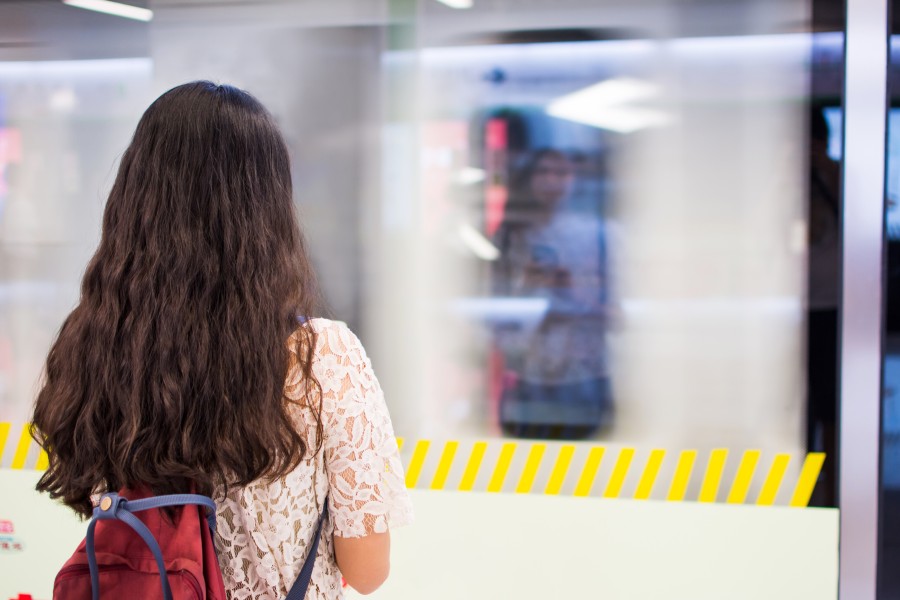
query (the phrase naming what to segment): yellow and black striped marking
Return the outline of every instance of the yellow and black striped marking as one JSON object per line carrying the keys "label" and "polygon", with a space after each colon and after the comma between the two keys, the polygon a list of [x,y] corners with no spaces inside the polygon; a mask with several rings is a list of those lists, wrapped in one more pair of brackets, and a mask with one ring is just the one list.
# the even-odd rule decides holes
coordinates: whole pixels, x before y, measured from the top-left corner
{"label": "yellow and black striped marking", "polygon": [[714,449],[703,455],[697,450],[644,449],[583,444],[497,440],[476,442],[419,440],[407,443],[397,438],[406,469],[406,483],[408,488],[456,491],[508,492],[522,494],[589,496],[621,499],[714,502],[733,504],[808,506],[825,460],[823,453],[810,453],[801,458],[784,453],[767,454],[757,449],[736,452],[726,449]]}
{"label": "yellow and black striped marking", "polygon": [[[825,460],[823,453],[809,453],[801,463],[789,454],[780,453],[769,456],[757,448],[735,453],[727,449],[713,449],[704,456],[698,451],[689,449],[679,451],[566,443],[497,440],[472,442],[419,440],[405,444],[403,438],[397,439],[405,467],[407,488],[435,490],[502,492],[643,500],[718,502],[737,504],[808,506]],[[9,422],[0,422],[0,468],[46,470],[49,458],[31,439],[28,424],[16,428]]]}

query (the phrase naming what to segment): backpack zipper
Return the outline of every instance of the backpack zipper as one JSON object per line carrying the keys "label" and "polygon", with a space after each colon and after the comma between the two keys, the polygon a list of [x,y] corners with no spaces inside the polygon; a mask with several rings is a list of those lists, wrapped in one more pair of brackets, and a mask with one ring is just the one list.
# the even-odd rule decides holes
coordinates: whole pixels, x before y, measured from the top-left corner
{"label": "backpack zipper", "polygon": [[[77,565],[71,565],[59,571],[56,578],[57,581],[70,577],[83,574],[89,574],[89,569],[88,565],[75,564]],[[128,569],[127,565],[109,565],[105,566],[100,566],[98,571],[112,571]]]}
{"label": "backpack zipper", "polygon": [[[198,600],[203,599],[203,594],[199,582],[193,574],[186,570],[180,570],[178,571],[167,571],[167,575],[181,575],[187,582],[194,593],[194,597]],[[79,565],[71,565],[63,569],[57,574],[56,581],[58,581],[79,575],[89,574],[89,567],[86,565]],[[105,566],[99,566],[99,572],[104,572],[124,570],[131,570],[127,565],[107,565]]]}

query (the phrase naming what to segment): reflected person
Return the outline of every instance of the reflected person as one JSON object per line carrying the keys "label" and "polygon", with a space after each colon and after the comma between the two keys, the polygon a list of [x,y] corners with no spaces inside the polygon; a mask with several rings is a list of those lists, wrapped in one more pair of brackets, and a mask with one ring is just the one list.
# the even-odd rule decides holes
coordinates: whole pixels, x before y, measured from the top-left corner
{"label": "reflected person", "polygon": [[567,154],[550,148],[537,151],[515,180],[494,241],[501,254],[492,271],[493,294],[500,297],[540,300],[545,308],[535,324],[510,318],[496,329],[496,342],[505,362],[499,417],[502,430],[510,436],[553,439],[583,439],[612,423],[612,398],[606,344],[610,296],[608,271],[607,232],[598,215],[574,210],[570,205],[576,178],[574,164]]}

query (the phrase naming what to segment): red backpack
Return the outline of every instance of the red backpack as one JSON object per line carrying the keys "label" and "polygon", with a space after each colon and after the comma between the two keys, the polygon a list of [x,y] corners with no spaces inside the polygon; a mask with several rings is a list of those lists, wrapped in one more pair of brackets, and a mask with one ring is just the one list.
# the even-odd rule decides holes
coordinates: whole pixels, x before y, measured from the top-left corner
{"label": "red backpack", "polygon": [[[174,600],[227,600],[213,542],[215,527],[215,502],[208,497],[194,494],[179,494],[153,497],[135,490],[123,490],[119,493],[104,494],[94,511],[85,539],[56,576],[53,600],[155,599]],[[323,524],[327,516],[327,509],[322,513],[309,553],[297,579],[288,594],[287,600],[303,600],[310,582]],[[185,506],[176,522],[164,517],[158,509],[172,506]]]}
{"label": "red backpack", "polygon": [[[212,535],[215,529],[215,503],[205,496],[189,494],[149,497],[133,490],[122,490],[121,494],[112,493],[103,495],[88,527],[87,536],[57,575],[54,585],[53,600],[119,599],[226,600],[223,578],[217,562]],[[164,517],[158,507],[186,505],[175,523]],[[201,517],[201,511],[207,511],[206,519]]]}

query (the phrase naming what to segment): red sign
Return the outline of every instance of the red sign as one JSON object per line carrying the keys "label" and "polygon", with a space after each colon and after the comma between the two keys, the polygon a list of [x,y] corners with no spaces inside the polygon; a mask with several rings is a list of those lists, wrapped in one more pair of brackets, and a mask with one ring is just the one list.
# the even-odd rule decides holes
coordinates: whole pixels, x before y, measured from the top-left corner
{"label": "red sign", "polygon": [[12,128],[0,128],[0,163],[19,163],[22,159],[22,138],[21,133],[18,129]]}

